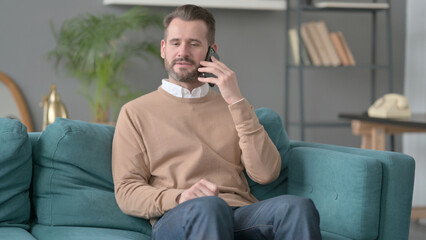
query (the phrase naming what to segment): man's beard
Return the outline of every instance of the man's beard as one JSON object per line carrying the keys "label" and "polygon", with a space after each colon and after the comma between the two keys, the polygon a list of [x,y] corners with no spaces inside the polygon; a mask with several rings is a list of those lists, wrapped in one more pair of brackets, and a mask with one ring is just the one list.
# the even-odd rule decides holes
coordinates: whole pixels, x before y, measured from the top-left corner
{"label": "man's beard", "polygon": [[[187,58],[176,58],[178,59],[174,59],[170,64],[165,58],[164,62],[165,68],[170,77],[171,77],[175,80],[181,82],[197,82],[199,74],[198,71],[199,66],[196,65],[195,62]],[[191,64],[195,67],[193,71],[189,71],[186,69],[180,69],[180,72],[175,72],[173,68],[174,66],[177,62],[187,62]]]}

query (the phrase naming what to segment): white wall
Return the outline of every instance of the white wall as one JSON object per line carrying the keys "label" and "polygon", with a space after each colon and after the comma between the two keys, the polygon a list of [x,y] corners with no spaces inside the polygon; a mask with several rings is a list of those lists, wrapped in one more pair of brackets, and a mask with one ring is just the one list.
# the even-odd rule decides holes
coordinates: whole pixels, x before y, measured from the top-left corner
{"label": "white wall", "polygon": [[[422,0],[407,0],[406,43],[405,84],[405,95],[408,99],[411,108],[413,113],[426,113],[426,70],[425,66],[426,60],[426,9],[426,1]],[[414,157],[416,161],[416,167],[413,202],[413,206],[426,206],[426,134],[404,134],[403,139],[403,152]]]}

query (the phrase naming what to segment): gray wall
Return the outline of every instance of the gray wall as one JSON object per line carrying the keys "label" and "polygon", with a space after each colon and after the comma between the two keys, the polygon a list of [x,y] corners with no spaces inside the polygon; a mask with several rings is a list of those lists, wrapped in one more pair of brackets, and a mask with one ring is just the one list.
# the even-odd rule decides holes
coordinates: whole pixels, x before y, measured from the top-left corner
{"label": "gray wall", "polygon": [[[42,120],[42,110],[39,106],[42,97],[48,93],[50,84],[57,84],[59,92],[68,109],[71,119],[91,121],[89,107],[84,98],[77,95],[78,80],[64,76],[62,71],[56,72],[52,62],[47,60],[45,56],[48,51],[54,48],[55,42],[49,28],[49,19],[58,28],[63,21],[85,12],[95,13],[110,12],[120,14],[130,8],[123,6],[104,6],[101,0],[22,0],[18,1],[1,1],[0,6],[0,69],[14,79],[19,86],[28,102],[33,122],[36,130],[41,130]],[[284,110],[284,75],[285,54],[284,11],[262,11],[219,9],[211,9],[217,20],[217,41],[221,58],[226,64],[236,72],[243,94],[254,107],[267,107],[277,111],[282,117]],[[306,114],[307,121],[338,121],[337,112],[361,112],[366,110],[370,104],[370,92],[369,71],[352,69],[340,69],[338,70],[309,70],[305,72]],[[358,64],[368,63],[370,56],[371,16],[365,13],[311,13],[305,15],[305,21],[314,20],[325,20],[330,31],[343,31]],[[395,92],[402,93],[404,70],[406,0],[392,0],[392,36],[394,56],[393,64],[394,84]],[[136,88],[141,88],[148,92],[156,89],[166,75],[161,62],[155,60],[150,64],[138,59],[128,65],[126,75],[129,82]],[[327,128],[323,129],[307,129],[307,141],[337,144],[358,147],[360,143],[360,137],[352,136],[350,128]],[[297,120],[298,116],[296,71],[292,71],[291,92],[291,120]],[[381,43],[378,52],[379,60],[384,64],[386,59],[385,44],[384,18],[382,14],[378,23],[380,30],[378,41]],[[383,72],[378,74],[378,83],[377,96],[383,95],[387,88],[387,74]],[[288,130],[291,139],[299,139],[297,128],[292,126]],[[165,13],[170,12],[172,8],[151,7],[150,9]],[[153,38],[161,39],[161,32],[152,31]]]}

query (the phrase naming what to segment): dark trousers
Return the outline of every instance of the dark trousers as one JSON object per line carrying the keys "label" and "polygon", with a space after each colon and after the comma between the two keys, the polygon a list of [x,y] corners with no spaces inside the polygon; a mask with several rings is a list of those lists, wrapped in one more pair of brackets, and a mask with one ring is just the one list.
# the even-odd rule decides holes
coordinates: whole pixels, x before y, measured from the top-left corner
{"label": "dark trousers", "polygon": [[258,202],[247,206],[239,207],[231,207],[219,197],[203,197],[194,199],[183,203],[169,211],[157,221],[153,228],[153,240],[167,240],[171,239],[178,240],[182,239],[201,240],[230,240],[237,239],[246,240],[253,239],[302,240],[320,240],[321,238],[319,227],[319,215],[312,201],[311,200],[289,195],[285,195]]}

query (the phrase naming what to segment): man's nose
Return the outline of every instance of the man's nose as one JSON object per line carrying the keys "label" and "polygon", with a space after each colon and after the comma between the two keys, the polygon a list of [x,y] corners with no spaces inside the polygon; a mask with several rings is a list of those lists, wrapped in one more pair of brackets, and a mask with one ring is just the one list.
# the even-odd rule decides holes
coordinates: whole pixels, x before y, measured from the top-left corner
{"label": "man's nose", "polygon": [[189,55],[189,46],[186,44],[181,44],[178,50],[178,57],[188,57]]}

